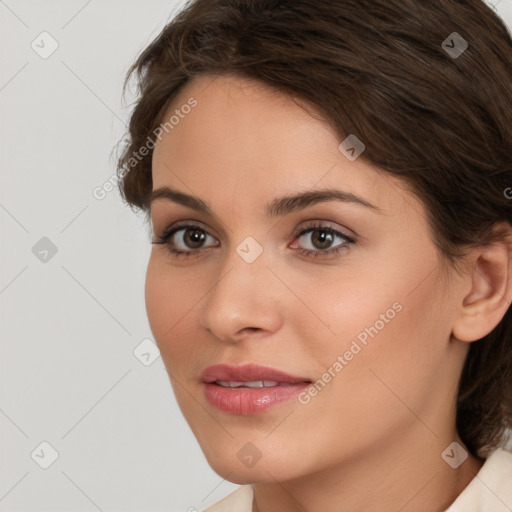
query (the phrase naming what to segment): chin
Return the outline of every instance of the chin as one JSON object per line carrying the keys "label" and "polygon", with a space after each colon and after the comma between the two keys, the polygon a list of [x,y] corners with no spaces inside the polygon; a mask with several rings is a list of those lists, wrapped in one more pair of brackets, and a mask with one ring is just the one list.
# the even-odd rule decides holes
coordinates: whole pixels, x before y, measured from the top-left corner
{"label": "chin", "polygon": [[286,481],[300,476],[295,472],[291,473],[297,466],[296,461],[290,461],[282,454],[273,450],[269,452],[270,457],[262,453],[260,458],[251,460],[249,455],[245,455],[251,453],[249,447],[244,447],[221,452],[210,448],[203,451],[210,466],[219,476],[233,483],[241,485],[256,483],[271,483],[276,481]]}
{"label": "chin", "polygon": [[264,475],[260,475],[261,471],[256,474],[251,473],[251,471],[246,472],[242,472],[234,471],[233,468],[230,468],[226,471],[220,472],[216,468],[212,466],[212,468],[219,476],[225,480],[235,484],[242,485],[247,485],[264,482],[269,482],[274,480],[270,479],[268,474],[266,474],[266,479],[264,479]]}

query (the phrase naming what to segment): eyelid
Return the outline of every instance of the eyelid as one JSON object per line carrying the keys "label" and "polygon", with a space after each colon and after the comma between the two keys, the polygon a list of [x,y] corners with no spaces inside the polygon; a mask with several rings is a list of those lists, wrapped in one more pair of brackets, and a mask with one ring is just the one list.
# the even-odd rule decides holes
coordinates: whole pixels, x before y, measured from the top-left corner
{"label": "eyelid", "polygon": [[[215,218],[211,220],[216,223],[215,229],[209,220],[203,221],[198,219],[203,217],[196,217],[193,212],[185,213],[181,212],[174,213],[172,212],[168,215],[163,212],[161,217],[160,213],[151,218],[151,226],[155,227],[158,223],[164,227],[160,229],[153,229],[153,236],[158,236],[158,233],[164,234],[175,228],[186,226],[192,224],[197,226],[216,238],[226,236],[231,230],[220,222],[217,223]],[[177,220],[173,221],[173,219],[183,219],[181,220]]]}
{"label": "eyelid", "polygon": [[173,233],[181,228],[187,228],[196,227],[200,229],[205,231],[209,235],[215,238],[219,238],[211,233],[211,228],[207,227],[201,222],[193,219],[178,221],[166,227],[162,230],[160,235],[154,235],[158,238],[164,238],[171,233]]}
{"label": "eyelid", "polygon": [[292,236],[296,237],[300,236],[306,232],[311,230],[315,228],[320,229],[329,230],[340,233],[340,234],[349,238],[355,238],[356,235],[351,233],[351,231],[337,225],[331,225],[335,223],[328,221],[315,219],[317,220],[313,220],[307,221],[301,223],[301,227],[298,227],[294,232]]}

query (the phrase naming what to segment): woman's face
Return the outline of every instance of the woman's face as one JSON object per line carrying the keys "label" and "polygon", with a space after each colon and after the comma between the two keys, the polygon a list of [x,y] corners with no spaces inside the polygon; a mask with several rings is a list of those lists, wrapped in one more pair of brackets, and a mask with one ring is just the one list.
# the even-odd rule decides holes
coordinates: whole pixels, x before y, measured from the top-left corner
{"label": "woman's face", "polygon": [[[325,469],[354,457],[377,454],[407,439],[427,449],[451,443],[454,400],[466,346],[450,337],[457,299],[441,278],[441,268],[422,204],[397,181],[358,158],[350,159],[338,148],[342,141],[325,122],[305,111],[291,99],[248,79],[201,76],[190,81],[165,114],[164,121],[175,115],[155,147],[153,158],[153,191],[167,186],[183,196],[160,195],[150,206],[155,239],[169,228],[186,225],[168,238],[168,244],[153,244],[146,277],[146,303],[149,322],[171,380],[179,406],[213,469],[231,481],[239,483],[285,480]],[[236,367],[249,364],[268,367],[298,378],[286,387],[284,378],[268,373],[227,374],[207,372],[211,380],[267,381],[268,388],[236,387],[204,382],[206,368],[220,363]],[[375,208],[356,201],[313,196],[327,190],[354,195]],[[184,196],[191,196],[210,211],[201,210]],[[188,251],[188,255],[174,255],[169,250]],[[282,200],[304,194],[304,199]]]}

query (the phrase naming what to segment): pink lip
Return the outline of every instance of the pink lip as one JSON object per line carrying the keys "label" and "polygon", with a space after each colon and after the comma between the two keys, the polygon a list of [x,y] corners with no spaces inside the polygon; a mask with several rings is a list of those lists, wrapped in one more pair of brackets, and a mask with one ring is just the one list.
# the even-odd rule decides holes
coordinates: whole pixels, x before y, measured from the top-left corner
{"label": "pink lip", "polygon": [[[202,373],[200,378],[204,385],[205,396],[209,403],[224,412],[242,415],[249,415],[265,411],[296,396],[311,383],[311,379],[290,375],[277,369],[250,364],[235,366],[220,364],[206,368]],[[243,382],[254,381],[275,381],[279,384],[270,387],[250,388],[246,387],[228,388],[215,383],[215,381],[239,381]]]}
{"label": "pink lip", "polygon": [[261,380],[274,381],[281,383],[285,383],[294,384],[298,383],[311,382],[311,380],[305,377],[293,376],[270,367],[266,367],[252,364],[247,364],[239,366],[234,366],[223,364],[219,364],[208,367],[204,370],[200,377],[203,382],[213,382],[218,380],[229,381],[257,381]]}

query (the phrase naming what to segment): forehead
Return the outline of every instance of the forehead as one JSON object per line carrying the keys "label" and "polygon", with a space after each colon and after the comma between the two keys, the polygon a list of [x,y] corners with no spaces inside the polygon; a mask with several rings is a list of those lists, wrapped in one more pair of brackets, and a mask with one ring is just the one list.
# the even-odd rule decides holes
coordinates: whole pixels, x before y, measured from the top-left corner
{"label": "forehead", "polygon": [[[364,197],[385,210],[396,204],[404,192],[393,187],[389,176],[384,177],[377,169],[359,158],[353,161],[348,160],[339,150],[340,139],[332,128],[312,106],[256,81],[235,77],[200,76],[191,80],[171,102],[161,121],[173,119],[172,127],[162,133],[161,140],[157,141],[153,155],[153,189],[167,185],[204,198],[213,198],[209,203],[222,202],[228,197],[231,202],[235,194],[240,198],[238,208],[260,199],[323,187],[342,188]],[[389,181],[388,187],[384,186],[383,180]]]}

